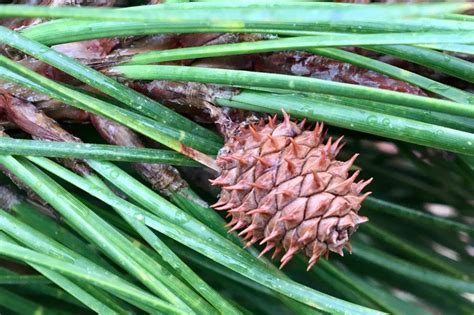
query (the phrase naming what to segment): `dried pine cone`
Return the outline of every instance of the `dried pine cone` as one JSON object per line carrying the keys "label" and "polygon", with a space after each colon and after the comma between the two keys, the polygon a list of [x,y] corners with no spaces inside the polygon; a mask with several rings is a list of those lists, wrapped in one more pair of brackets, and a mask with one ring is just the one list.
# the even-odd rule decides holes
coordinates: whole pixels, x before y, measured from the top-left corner
{"label": "dried pine cone", "polygon": [[286,252],[281,260],[281,269],[300,250],[310,257],[308,270],[315,264],[321,255],[328,256],[330,251],[343,255],[344,246],[351,252],[349,238],[359,225],[369,220],[357,214],[362,201],[371,193],[359,194],[372,180],[354,182],[359,172],[358,170],[349,177],[348,172],[358,154],[345,162],[334,160],[343,145],[340,138],[333,143],[331,138],[323,145],[323,124],[316,124],[315,130],[304,130],[304,122],[298,124],[291,122],[288,115],[284,112],[284,122],[276,125],[276,116],[266,124],[261,120],[259,124],[242,127],[229,139],[217,158],[217,162],[222,171],[219,177],[211,181],[213,185],[219,185],[223,188],[219,201],[212,206],[218,210],[227,210],[232,219],[228,225],[232,231],[244,228],[238,235],[245,235],[244,240],[249,240],[246,247],[260,240],[266,246],[261,255],[275,248],[273,259],[284,248]]}

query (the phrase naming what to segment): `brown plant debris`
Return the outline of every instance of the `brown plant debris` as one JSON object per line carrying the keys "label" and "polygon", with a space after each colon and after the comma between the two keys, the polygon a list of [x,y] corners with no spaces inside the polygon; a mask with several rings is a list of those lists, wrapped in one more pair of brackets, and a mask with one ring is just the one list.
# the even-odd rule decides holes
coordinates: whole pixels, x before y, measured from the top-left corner
{"label": "brown plant debris", "polygon": [[[186,182],[181,178],[179,172],[172,166],[163,164],[139,163],[132,163],[133,167],[142,178],[150,183],[155,191],[156,190],[165,195],[169,195],[174,192],[182,188],[187,186]],[[111,144],[132,147],[145,147],[138,135],[130,129],[118,123],[96,115],[91,115],[91,122],[96,129],[105,140]]]}

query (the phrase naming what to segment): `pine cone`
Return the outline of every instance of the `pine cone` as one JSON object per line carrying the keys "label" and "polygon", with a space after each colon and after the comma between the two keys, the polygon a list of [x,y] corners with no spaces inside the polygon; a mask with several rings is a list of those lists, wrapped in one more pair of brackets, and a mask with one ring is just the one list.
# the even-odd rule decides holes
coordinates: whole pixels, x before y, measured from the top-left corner
{"label": "pine cone", "polygon": [[258,125],[248,125],[240,128],[227,142],[217,158],[217,164],[222,170],[220,176],[210,183],[223,187],[220,199],[212,207],[218,210],[227,210],[232,219],[228,225],[231,231],[243,229],[238,235],[245,235],[244,240],[248,240],[246,247],[259,241],[266,246],[261,255],[275,248],[272,259],[285,248],[286,252],[281,259],[281,269],[300,250],[310,257],[308,270],[315,264],[321,255],[328,256],[330,251],[343,255],[344,246],[351,252],[349,238],[359,225],[369,220],[357,214],[362,201],[371,193],[359,194],[372,180],[354,182],[359,172],[358,170],[349,177],[348,172],[358,155],[345,162],[334,160],[342,146],[342,137],[333,143],[331,138],[323,145],[323,124],[317,124],[314,130],[304,130],[304,121],[299,124],[291,122],[288,115],[284,112],[284,122],[277,125],[275,116],[266,125],[262,119]]}

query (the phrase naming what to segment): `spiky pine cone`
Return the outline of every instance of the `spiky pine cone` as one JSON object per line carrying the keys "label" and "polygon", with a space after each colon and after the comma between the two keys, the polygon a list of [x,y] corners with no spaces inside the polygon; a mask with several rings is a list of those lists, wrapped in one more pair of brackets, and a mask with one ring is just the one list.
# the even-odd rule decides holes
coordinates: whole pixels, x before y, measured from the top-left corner
{"label": "spiky pine cone", "polygon": [[247,247],[260,240],[266,246],[261,255],[275,248],[272,259],[285,248],[286,252],[281,259],[281,269],[300,250],[310,257],[308,270],[316,263],[320,256],[328,255],[330,251],[343,255],[344,246],[351,252],[349,238],[359,225],[368,219],[357,214],[363,201],[370,193],[360,194],[363,188],[370,183],[371,179],[354,183],[359,171],[349,176],[348,171],[358,155],[345,162],[334,160],[343,145],[340,138],[333,143],[331,138],[323,145],[323,124],[316,124],[315,130],[304,130],[304,122],[296,125],[284,112],[284,121],[278,125],[274,116],[266,125],[262,119],[259,124],[240,127],[227,142],[217,158],[217,164],[222,170],[220,176],[210,182],[223,188],[219,201],[212,206],[218,210],[227,210],[232,218],[228,226],[232,226],[231,231],[243,229],[238,235],[245,235],[244,240],[248,240]]}

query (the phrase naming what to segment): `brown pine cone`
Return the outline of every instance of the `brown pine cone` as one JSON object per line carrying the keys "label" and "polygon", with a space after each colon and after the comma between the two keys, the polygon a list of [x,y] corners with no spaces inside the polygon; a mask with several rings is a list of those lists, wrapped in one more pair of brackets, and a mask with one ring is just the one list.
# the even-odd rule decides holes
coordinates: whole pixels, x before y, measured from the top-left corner
{"label": "brown pine cone", "polygon": [[321,255],[327,256],[330,251],[343,255],[344,246],[351,252],[349,238],[359,225],[369,219],[358,215],[362,201],[371,193],[359,194],[372,180],[354,182],[359,172],[358,170],[349,177],[349,170],[358,155],[354,155],[350,160],[343,162],[335,159],[342,146],[342,137],[332,143],[331,137],[326,143],[322,143],[324,137],[323,124],[317,124],[314,130],[304,130],[304,120],[301,124],[292,123],[285,112],[283,123],[277,125],[275,117],[266,124],[261,120],[259,124],[241,127],[227,142],[217,159],[217,164],[222,170],[220,176],[210,182],[223,188],[219,201],[212,206],[218,210],[227,210],[232,218],[228,226],[232,226],[231,231],[243,229],[238,235],[245,235],[244,240],[248,240],[247,247],[259,241],[266,246],[261,255],[275,248],[274,257],[284,249],[286,252],[281,259],[281,269],[300,250],[310,257],[308,270],[315,264]]}

